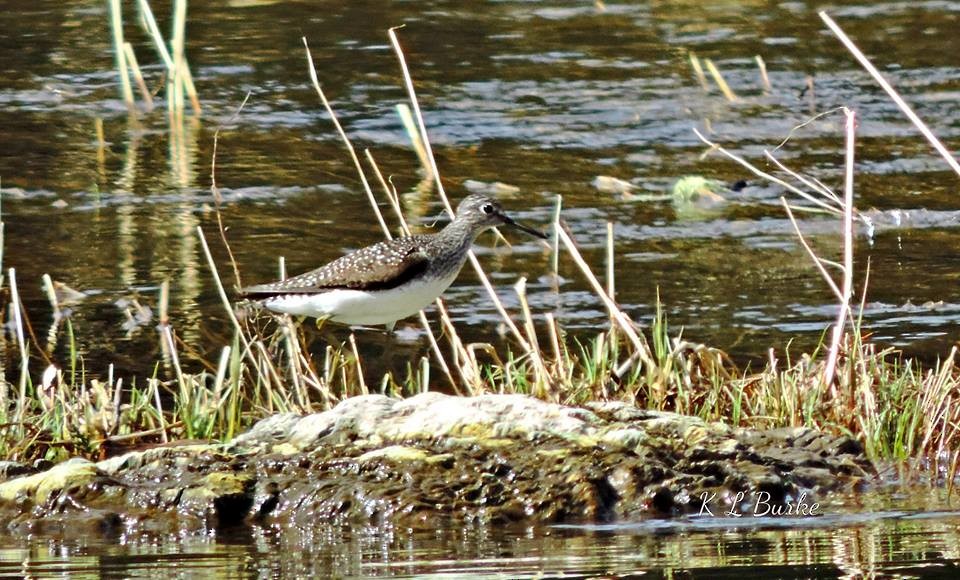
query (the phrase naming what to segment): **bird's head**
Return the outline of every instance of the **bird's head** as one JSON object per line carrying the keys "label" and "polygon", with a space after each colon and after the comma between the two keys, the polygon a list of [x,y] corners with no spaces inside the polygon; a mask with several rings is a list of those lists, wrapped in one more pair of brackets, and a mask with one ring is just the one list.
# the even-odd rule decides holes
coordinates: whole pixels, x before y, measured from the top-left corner
{"label": "bird's head", "polygon": [[517,222],[505,213],[499,202],[495,199],[489,196],[481,194],[471,194],[460,203],[456,210],[456,221],[461,221],[467,223],[478,233],[487,229],[504,225],[518,229],[532,236],[544,239],[548,237],[545,233]]}

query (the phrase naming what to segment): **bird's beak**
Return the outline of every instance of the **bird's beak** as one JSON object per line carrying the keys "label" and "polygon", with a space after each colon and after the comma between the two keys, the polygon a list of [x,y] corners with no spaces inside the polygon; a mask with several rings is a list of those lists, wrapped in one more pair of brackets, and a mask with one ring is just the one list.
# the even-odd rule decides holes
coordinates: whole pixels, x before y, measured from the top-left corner
{"label": "bird's beak", "polygon": [[548,238],[547,234],[540,231],[517,222],[508,216],[502,214],[501,216],[505,224],[513,227],[535,237],[546,240]]}

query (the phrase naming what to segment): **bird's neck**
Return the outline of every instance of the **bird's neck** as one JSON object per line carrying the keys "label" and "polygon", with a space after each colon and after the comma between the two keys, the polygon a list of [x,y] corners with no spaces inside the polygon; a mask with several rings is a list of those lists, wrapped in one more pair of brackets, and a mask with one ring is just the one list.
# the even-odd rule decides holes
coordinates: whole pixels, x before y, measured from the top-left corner
{"label": "bird's neck", "polygon": [[466,254],[479,234],[483,231],[468,223],[455,219],[444,227],[441,231],[437,233],[433,241],[437,248],[438,254],[442,254],[449,260],[457,259],[461,265],[466,258]]}

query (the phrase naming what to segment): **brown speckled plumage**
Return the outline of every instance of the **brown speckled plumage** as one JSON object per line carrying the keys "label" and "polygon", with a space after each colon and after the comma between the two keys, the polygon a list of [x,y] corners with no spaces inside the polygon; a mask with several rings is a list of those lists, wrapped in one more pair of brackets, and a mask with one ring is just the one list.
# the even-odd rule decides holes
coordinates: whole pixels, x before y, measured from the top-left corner
{"label": "brown speckled plumage", "polygon": [[276,295],[292,293],[299,294],[333,289],[384,290],[398,286],[409,279],[426,271],[430,261],[424,249],[429,236],[411,236],[381,242],[358,250],[341,257],[320,268],[277,282],[250,287],[243,290],[245,296],[252,299],[261,299]]}
{"label": "brown speckled plumage", "polygon": [[455,219],[438,233],[397,238],[365,247],[341,257],[318,269],[281,281],[244,288],[241,293],[245,298],[261,301],[269,308],[272,301],[341,290],[354,290],[374,293],[399,288],[413,281],[452,279],[463,265],[470,247],[477,236],[485,230],[498,225],[511,225],[538,237],[545,238],[544,234],[518,224],[506,215],[497,201],[484,195],[469,195],[458,207]]}

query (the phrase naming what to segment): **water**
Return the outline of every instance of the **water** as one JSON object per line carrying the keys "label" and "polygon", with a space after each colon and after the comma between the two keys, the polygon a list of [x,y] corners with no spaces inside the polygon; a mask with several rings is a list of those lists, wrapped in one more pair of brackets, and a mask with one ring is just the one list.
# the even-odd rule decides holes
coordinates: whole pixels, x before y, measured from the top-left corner
{"label": "water", "polygon": [[[197,536],[131,534],[103,537],[67,533],[56,537],[6,538],[0,550],[0,577],[68,575],[79,578],[184,578],[217,576],[231,578],[307,577],[486,577],[493,578],[584,577],[641,575],[653,578],[740,578],[761,575],[774,578],[899,578],[954,577],[960,570],[958,511],[921,510],[902,493],[882,493],[860,500],[859,512],[829,504],[819,517],[803,519],[749,518],[711,518],[657,519],[612,525],[491,528],[481,525],[452,529],[441,526],[428,530],[363,527],[347,529],[323,527],[280,534],[268,527],[235,528]],[[893,501],[904,507],[897,510],[883,509]],[[943,497],[923,499],[943,503]]]}
{"label": "water", "polygon": [[[135,297],[155,309],[158,284],[170,279],[174,328],[204,356],[217,350],[224,319],[195,237],[196,225],[215,233],[209,184],[213,132],[232,117],[247,91],[252,97],[238,118],[223,129],[217,178],[225,198],[224,217],[245,284],[274,279],[277,255],[285,255],[290,273],[303,271],[381,237],[351,164],[309,85],[300,35],[310,37],[321,81],[357,148],[369,148],[402,192],[414,191],[421,176],[393,106],[405,97],[384,30],[399,23],[443,174],[451,193],[462,194],[465,182],[504,182],[520,188],[503,202],[533,224],[549,222],[555,194],[564,195],[565,216],[591,263],[602,267],[605,222],[615,223],[619,300],[636,320],[650,321],[658,290],[674,328],[684,327],[685,336],[751,359],[792,339],[799,349],[812,346],[834,316],[833,298],[798,245],[778,203],[782,190],[762,183],[719,155],[706,156],[691,128],[713,128],[713,138],[754,161],[812,114],[845,104],[858,110],[857,206],[885,210],[926,208],[938,219],[857,239],[858,289],[870,260],[871,279],[865,321],[875,340],[933,359],[956,341],[960,303],[955,298],[955,177],[803,2],[762,5],[742,1],[709,7],[679,2],[593,6],[586,2],[490,3],[480,10],[461,3],[302,6],[270,2],[196,3],[190,7],[188,51],[205,111],[200,123],[187,123],[183,148],[171,148],[166,117],[158,111],[132,127],[118,100],[104,5],[15,1],[1,16],[5,85],[0,91],[0,162],[7,227],[5,266],[16,268],[35,327],[46,328],[51,315],[38,286],[42,272],[94,296],[74,308],[73,323],[90,370],[100,373],[110,361],[121,371],[139,375],[155,360],[156,336],[150,323],[128,329],[118,299]],[[960,70],[953,61],[957,12],[949,2],[844,6],[834,13],[947,144],[956,143]],[[509,286],[526,274],[537,313],[552,311],[573,331],[588,331],[605,320],[602,310],[571,262],[562,260],[560,294],[553,293],[546,277],[550,260],[532,241],[512,236],[513,252],[482,246],[479,251],[508,305],[517,302]],[[715,213],[689,216],[665,202],[635,202],[590,185],[600,174],[628,180],[642,193],[662,194],[687,174],[751,183]],[[777,154],[783,162],[839,188],[842,180],[841,119],[835,114],[802,130]],[[447,294],[462,334],[487,339],[499,316],[470,271]],[[741,99],[733,104],[696,84],[686,55],[690,51],[715,60]],[[838,256],[837,220],[807,216],[803,223],[824,256]],[[153,88],[161,81],[157,59],[131,14],[127,31]],[[414,221],[427,226],[443,213],[434,195],[407,194],[404,208]],[[753,56],[765,57],[773,89],[764,93]],[[424,337],[412,327],[406,354],[427,350]],[[98,152],[94,123],[102,118],[107,146]],[[814,78],[814,92],[804,91],[808,75]]]}
{"label": "water", "polygon": [[[587,1],[276,2],[272,1],[192,2],[189,11],[188,54],[205,111],[200,121],[186,123],[182,146],[173,147],[163,107],[133,124],[118,96],[104,2],[6,1],[0,13],[0,175],[3,191],[4,267],[13,267],[40,343],[52,316],[39,284],[43,272],[91,296],[73,307],[71,319],[88,373],[103,375],[111,362],[120,376],[151,374],[159,346],[152,318],[131,325],[118,301],[136,299],[155,311],[159,284],[171,280],[171,323],[194,352],[183,353],[186,366],[215,357],[228,331],[194,232],[198,225],[216,240],[209,172],[214,132],[222,125],[216,178],[225,200],[222,217],[245,284],[274,279],[280,254],[295,274],[381,237],[348,158],[310,86],[300,36],[308,36],[324,88],[357,149],[369,148],[402,193],[407,217],[426,227],[443,213],[434,195],[416,193],[421,175],[393,106],[406,99],[385,29],[404,23],[401,33],[444,180],[453,195],[500,181],[516,187],[502,202],[530,224],[548,223],[557,193],[563,195],[565,218],[590,263],[601,269],[606,222],[613,222],[616,239],[618,300],[635,320],[650,321],[658,290],[673,328],[683,327],[685,338],[725,349],[741,360],[763,356],[769,346],[809,348],[835,316],[832,296],[799,246],[778,203],[783,191],[755,179],[719,155],[707,155],[691,128],[712,129],[711,138],[756,162],[810,115],[844,105],[858,110],[857,206],[863,210],[927,210],[924,220],[857,238],[857,289],[871,265],[865,324],[875,340],[932,360],[958,340],[956,177],[818,20],[811,2],[606,2],[604,10]],[[30,538],[0,547],[0,561],[12,575],[27,558],[45,571],[163,576],[166,566],[222,567],[237,576],[283,567],[302,572],[334,562],[353,574],[450,573],[474,568],[520,575],[543,569],[574,574],[643,569],[692,577],[718,577],[717,566],[748,561],[791,577],[856,575],[854,569],[923,571],[922,562],[954,563],[955,515],[922,520],[897,517],[795,529],[633,528],[411,533],[333,538],[329,556],[282,554],[270,529],[189,539]],[[960,147],[960,41],[956,3],[843,2],[828,9],[952,150]],[[551,257],[530,240],[508,234],[512,252],[484,239],[477,251],[509,308],[517,304],[510,288],[520,274],[528,277],[531,302],[538,316],[551,311],[573,332],[588,333],[607,319],[573,264],[562,259],[558,294],[546,278]],[[694,174],[749,185],[715,212],[690,215],[665,202],[640,202],[597,190],[594,178],[606,175],[633,182],[637,193],[665,194],[679,177]],[[842,120],[836,113],[797,132],[777,158],[839,189],[842,183]],[[469,339],[493,340],[498,317],[474,275],[466,270],[447,296],[459,330]],[[687,59],[690,51],[715,61],[741,99],[735,103],[699,88]],[[839,256],[836,219],[806,216],[801,223],[824,256]],[[153,88],[161,84],[161,68],[131,11],[126,31]],[[413,322],[400,332],[399,367],[428,348]],[[364,333],[358,342],[371,353],[386,348],[382,334]],[[764,92],[753,56],[765,58],[773,89]],[[155,9],[166,31],[168,7],[158,2]],[[62,361],[67,347],[62,335],[52,357]],[[96,141],[96,119],[103,122],[105,145]],[[225,251],[214,243],[222,271],[227,272]],[[230,121],[248,91],[251,99],[236,120]]]}

